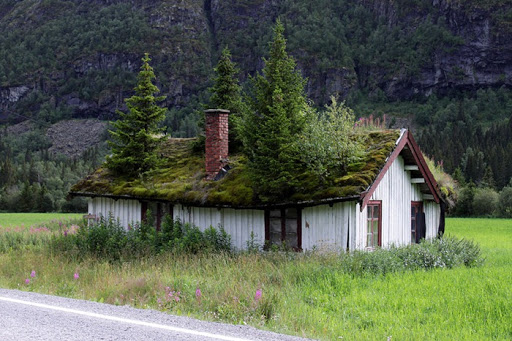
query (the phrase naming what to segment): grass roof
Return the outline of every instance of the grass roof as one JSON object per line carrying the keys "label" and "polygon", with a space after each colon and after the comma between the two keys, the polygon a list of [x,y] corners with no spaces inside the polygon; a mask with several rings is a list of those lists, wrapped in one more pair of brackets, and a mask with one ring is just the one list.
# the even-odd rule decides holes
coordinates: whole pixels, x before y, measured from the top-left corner
{"label": "grass roof", "polygon": [[321,179],[312,173],[306,171],[300,175],[301,185],[292,196],[271,203],[262,201],[255,192],[249,175],[247,158],[242,154],[230,155],[229,164],[232,168],[225,177],[217,181],[205,181],[204,153],[195,152],[193,146],[194,139],[167,139],[161,146],[159,152],[164,160],[162,166],[141,178],[132,180],[114,177],[107,168],[102,167],[73,186],[69,192],[73,195],[121,197],[133,197],[139,199],[161,200],[195,206],[217,206],[254,207],[272,204],[315,202],[332,199],[339,199],[357,196],[366,189],[376,178],[394,148],[400,133],[398,130],[360,132],[366,151],[365,157],[358,162],[347,166],[344,172],[334,172],[326,179]]}

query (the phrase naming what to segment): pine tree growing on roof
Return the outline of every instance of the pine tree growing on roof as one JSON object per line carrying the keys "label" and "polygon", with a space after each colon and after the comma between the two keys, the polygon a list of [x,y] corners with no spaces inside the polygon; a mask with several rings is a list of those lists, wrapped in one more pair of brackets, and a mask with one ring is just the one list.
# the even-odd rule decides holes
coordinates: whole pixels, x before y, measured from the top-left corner
{"label": "pine tree growing on roof", "polygon": [[306,123],[307,104],[304,92],[305,80],[296,69],[296,62],[286,53],[286,43],[283,24],[278,20],[275,27],[273,40],[270,44],[270,55],[268,60],[264,60],[265,64],[262,73],[253,79],[254,97],[250,100],[249,107],[241,122],[240,133],[249,162],[252,177],[261,198],[270,198],[286,196],[297,184],[296,174],[302,165],[294,143],[302,132]]}
{"label": "pine tree growing on roof", "polygon": [[106,165],[114,174],[131,178],[140,176],[152,169],[158,164],[158,157],[155,151],[161,139],[158,135],[162,133],[163,128],[159,128],[159,124],[165,117],[166,108],[156,105],[166,97],[154,97],[160,90],[153,83],[155,76],[153,69],[149,64],[150,59],[147,53],[142,59],[143,63],[139,72],[137,85],[134,89],[136,94],[125,100],[129,111],[125,113],[118,111],[120,119],[112,123],[114,129],[109,130],[111,137],[109,144],[112,149],[112,155],[107,158]]}

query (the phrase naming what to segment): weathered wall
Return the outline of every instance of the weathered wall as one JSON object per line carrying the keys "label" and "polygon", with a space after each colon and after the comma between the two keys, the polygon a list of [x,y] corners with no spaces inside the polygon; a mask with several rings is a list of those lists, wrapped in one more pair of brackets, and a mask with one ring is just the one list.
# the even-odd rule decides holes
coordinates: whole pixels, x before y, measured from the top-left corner
{"label": "weathered wall", "polygon": [[[411,173],[405,170],[405,164],[402,157],[398,156],[386,173],[370,199],[373,200],[380,200],[382,207],[382,231],[381,235],[383,248],[394,244],[395,245],[406,245],[411,243],[411,201],[422,201],[426,218],[426,238],[433,238],[437,233],[439,222],[439,206],[435,202],[431,202],[424,200],[418,184],[411,184]],[[355,237],[355,247],[358,249],[364,249],[366,245],[367,213],[366,206],[361,212],[358,204],[358,213]]]}
{"label": "weathered wall", "polygon": [[133,226],[141,220],[141,203],[137,200],[128,200],[124,199],[114,200],[109,198],[98,197],[89,199],[88,206],[88,214],[94,214],[98,217],[102,216],[108,218],[111,214],[114,219],[119,219],[120,224],[124,227]]}
{"label": "weathered wall", "polygon": [[196,225],[203,231],[211,226],[218,228],[219,225],[222,226],[231,237],[232,245],[237,249],[245,249],[251,237],[251,232],[254,232],[254,242],[262,246],[264,245],[265,231],[264,210],[238,210],[227,208],[215,208],[193,207],[188,207],[180,205],[174,205],[174,218],[179,219],[185,223],[190,223]]}
{"label": "weathered wall", "polygon": [[334,250],[338,251],[347,249],[350,227],[355,225],[356,214],[355,210],[356,206],[356,202],[344,202],[336,203],[332,205],[322,205],[304,208],[302,211],[302,246],[304,250],[310,250],[314,249],[321,250]]}

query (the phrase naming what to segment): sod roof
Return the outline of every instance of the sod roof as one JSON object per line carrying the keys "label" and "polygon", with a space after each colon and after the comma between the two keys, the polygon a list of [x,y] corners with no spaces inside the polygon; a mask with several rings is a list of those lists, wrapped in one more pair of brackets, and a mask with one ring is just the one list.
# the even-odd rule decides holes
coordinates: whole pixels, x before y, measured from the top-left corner
{"label": "sod roof", "polygon": [[193,145],[194,139],[178,139],[170,138],[162,143],[159,153],[164,159],[163,165],[143,178],[132,180],[114,177],[107,168],[101,167],[92,174],[83,179],[71,188],[70,194],[82,196],[102,196],[116,198],[132,198],[142,200],[159,200],[193,206],[261,207],[271,205],[300,204],[305,205],[323,202],[358,198],[375,180],[395,147],[400,134],[400,130],[383,130],[360,133],[367,154],[359,162],[348,165],[344,172],[331,172],[330,178],[322,179],[307,171],[301,175],[301,187],[291,196],[270,202],[261,201],[255,190],[249,175],[247,158],[240,154],[229,156],[230,171],[221,179],[216,181],[205,181],[204,153],[194,151]]}

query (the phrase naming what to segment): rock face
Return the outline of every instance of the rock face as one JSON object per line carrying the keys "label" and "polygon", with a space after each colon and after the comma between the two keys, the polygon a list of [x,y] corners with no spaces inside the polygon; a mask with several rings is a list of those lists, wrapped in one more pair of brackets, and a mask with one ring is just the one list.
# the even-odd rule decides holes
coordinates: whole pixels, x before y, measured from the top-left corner
{"label": "rock face", "polygon": [[62,154],[68,157],[73,158],[81,156],[87,149],[98,144],[105,139],[107,126],[106,122],[92,119],[86,120],[64,120],[50,126],[47,130],[46,135],[53,145],[49,149],[50,154]]}
{"label": "rock face", "polygon": [[[56,49],[51,55],[54,61],[37,61],[37,54],[27,59],[24,71],[14,72],[17,60],[8,60],[0,69],[0,121],[7,117],[36,116],[44,108],[64,113],[64,117],[112,119],[117,109],[124,109],[123,99],[131,95],[143,52],[150,52],[157,76],[157,84],[166,97],[164,105],[177,109],[189,106],[206,92],[218,54],[227,45],[242,71],[240,76],[243,81],[260,70],[267,51],[273,22],[279,17],[284,21],[291,54],[296,58],[298,66],[308,81],[306,88],[309,96],[319,105],[326,103],[332,93],[344,98],[355,89],[362,89],[371,95],[381,93],[391,100],[447,93],[454,90],[469,90],[484,87],[510,87],[512,82],[512,26],[508,19],[512,10],[512,1],[444,0],[345,0],[312,2],[283,0],[196,0],[178,1],[110,0],[55,2],[20,1],[4,1],[0,7],[0,29],[14,36],[0,40],[0,48],[8,50],[9,39],[28,50],[20,50],[19,59],[33,52],[37,39],[44,43],[40,50]],[[85,13],[107,27],[106,31],[87,26],[75,32],[92,31],[92,36],[68,37],[65,28],[70,24],[63,17],[78,18]],[[54,27],[65,27],[61,32],[63,42],[45,46],[45,27],[54,23]],[[118,35],[132,27],[135,42]],[[138,15],[115,17],[120,8]],[[400,49],[405,44],[412,56],[404,56]],[[92,12],[105,10],[105,18],[93,16]],[[37,32],[25,41],[19,41],[30,32]],[[444,42],[429,41],[434,34]],[[127,20],[126,26],[119,29],[121,20]],[[121,43],[116,44],[116,39],[127,39]],[[424,31],[423,36],[412,33]]]}
{"label": "rock face", "polygon": [[[452,34],[460,39],[460,43],[437,51],[432,55],[431,62],[423,67],[419,75],[409,79],[400,77],[396,77],[386,84],[386,92],[394,98],[409,98],[419,93],[429,95],[434,92],[442,94],[452,89],[469,90],[484,87],[512,86],[512,30],[508,23],[500,21],[498,11],[511,11],[511,3],[504,7],[497,5],[493,7],[473,1],[463,2],[459,1],[435,0],[431,2],[435,11],[429,13],[435,21],[443,20]],[[410,22],[417,19],[413,17]]]}

